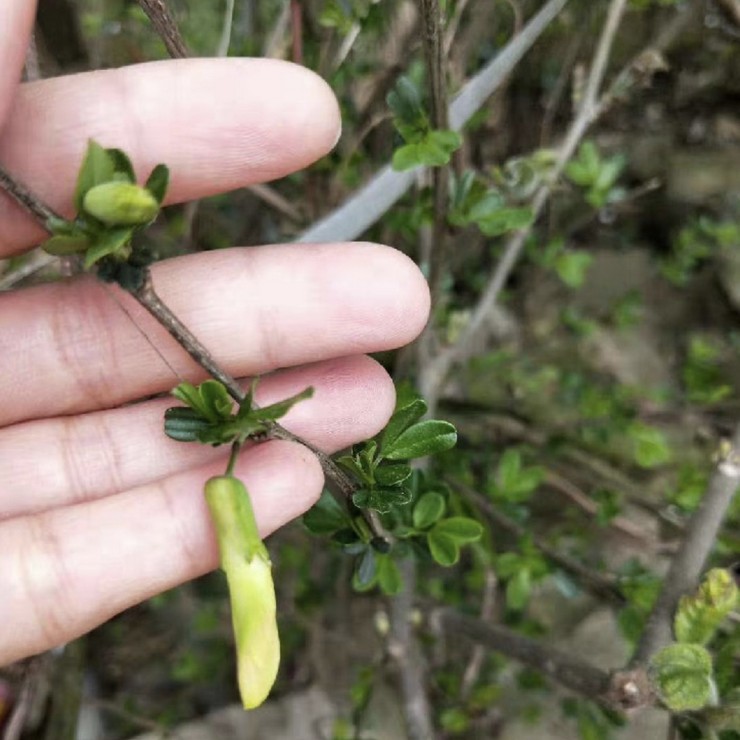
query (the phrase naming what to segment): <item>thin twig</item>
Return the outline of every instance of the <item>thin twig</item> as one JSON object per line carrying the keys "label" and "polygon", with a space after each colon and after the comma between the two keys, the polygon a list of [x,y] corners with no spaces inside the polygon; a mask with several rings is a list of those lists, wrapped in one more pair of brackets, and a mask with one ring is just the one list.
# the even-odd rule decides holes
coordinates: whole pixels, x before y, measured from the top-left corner
{"label": "thin twig", "polygon": [[399,670],[404,712],[406,720],[409,740],[432,740],[434,736],[431,707],[425,688],[425,671],[421,651],[412,629],[411,612],[416,592],[416,559],[407,558],[399,564],[403,587],[402,591],[391,599],[390,610],[391,630],[388,649]]}
{"label": "thin twig", "polygon": [[38,49],[36,41],[36,35],[34,31],[30,36],[24,69],[24,78],[26,82],[31,82],[40,80],[42,75],[40,67]]}
{"label": "thin twig", "polygon": [[674,614],[681,596],[694,588],[704,568],[734,496],[740,486],[740,424],[738,424],[728,449],[724,451],[698,508],[691,517],[685,537],[672,561],[657,600],[649,617],[631,665],[644,665],[653,654],[671,641],[671,627]]}
{"label": "thin twig", "polygon": [[535,669],[566,687],[585,697],[603,701],[609,693],[611,678],[608,673],[578,658],[515,632],[505,627],[484,622],[477,618],[465,615],[447,607],[438,611],[434,616],[448,631],[475,641],[492,650],[519,661]]}
{"label": "thin twig", "polygon": [[42,201],[17,179],[0,166],[0,188],[4,189],[14,200],[39,222],[40,226],[48,231],[47,223],[51,220],[63,218],[48,205]]}
{"label": "thin twig", "polygon": [[228,56],[229,49],[231,41],[235,0],[226,0],[226,5],[224,13],[224,17],[222,31],[216,51],[216,57],[224,57]]}
{"label": "thin twig", "polygon": [[[442,20],[439,0],[419,0],[420,13],[430,99],[430,118],[433,129],[443,130],[448,128],[448,112],[447,89],[444,72],[442,44]],[[438,305],[441,294],[442,283],[447,264],[446,238],[449,170],[445,167],[435,167],[432,171],[433,203],[433,221],[430,250],[426,260],[429,271],[429,281],[433,305]]]}
{"label": "thin twig", "polygon": [[[462,677],[460,693],[460,697],[464,702],[470,697],[471,692],[478,680],[486,655],[484,646],[477,644],[473,648],[471,655]],[[495,572],[488,566],[485,570],[483,592],[481,601],[480,618],[483,622],[488,622],[492,619],[498,582]]]}
{"label": "thin twig", "polygon": [[48,652],[29,658],[22,667],[21,687],[11,713],[3,729],[2,740],[20,740],[33,705],[35,700],[35,695],[45,674],[48,673],[51,658]]}
{"label": "thin twig", "polygon": [[304,219],[299,209],[276,190],[268,185],[260,183],[247,186],[247,190],[258,198],[274,208],[295,223],[302,223]]}
{"label": "thin twig", "polygon": [[28,256],[22,264],[0,277],[0,292],[6,291],[47,266],[57,261],[58,258],[39,250],[37,250]]}
{"label": "thin twig", "polygon": [[188,58],[189,53],[176,22],[164,0],[138,0],[139,4],[147,15],[156,31],[164,43],[169,54],[173,58]]}

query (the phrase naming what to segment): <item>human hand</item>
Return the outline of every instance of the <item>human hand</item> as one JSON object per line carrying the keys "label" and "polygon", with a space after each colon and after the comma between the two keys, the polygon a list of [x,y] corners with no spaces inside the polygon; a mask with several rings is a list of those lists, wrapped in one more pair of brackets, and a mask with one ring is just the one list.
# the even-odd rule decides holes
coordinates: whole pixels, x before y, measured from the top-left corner
{"label": "human hand", "polygon": [[[0,294],[0,625],[0,665],[71,640],[133,604],[217,567],[217,550],[202,491],[205,480],[224,469],[224,450],[174,443],[162,433],[162,416],[169,399],[139,400],[169,390],[177,381],[154,347],[187,379],[202,379],[202,373],[158,324],[127,296],[88,277]],[[269,60],[196,60],[165,62],[17,85],[35,9],[27,0],[4,0],[0,10],[0,162],[54,208],[69,214],[76,173],[88,139],[126,150],[144,177],[158,161],[171,167],[169,202],[180,202],[283,176],[309,164],[334,146],[340,126],[336,101],[317,76],[293,65]],[[154,265],[152,272],[157,291],[230,373],[242,377],[284,368],[261,383],[257,401],[265,404],[314,385],[315,397],[297,405],[283,421],[286,427],[330,453],[374,434],[385,424],[394,404],[394,388],[384,369],[361,353],[399,347],[419,334],[429,313],[427,285],[414,265],[400,253],[374,244],[276,245],[197,254]],[[317,497],[324,481],[317,460],[301,445],[272,440],[243,451],[236,471],[249,487],[263,536],[303,512]],[[20,253],[42,240],[43,232],[7,196],[0,194],[0,258]]]}

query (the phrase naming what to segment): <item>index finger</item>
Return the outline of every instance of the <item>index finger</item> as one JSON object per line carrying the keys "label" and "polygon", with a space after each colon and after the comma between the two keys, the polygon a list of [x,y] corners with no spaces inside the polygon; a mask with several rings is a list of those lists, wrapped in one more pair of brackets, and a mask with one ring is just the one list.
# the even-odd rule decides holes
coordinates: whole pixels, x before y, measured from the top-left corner
{"label": "index finger", "polygon": [[[63,77],[20,86],[4,131],[0,135],[0,163],[52,207],[69,216],[77,173],[88,140],[92,137],[105,146],[121,148],[130,155],[139,177],[143,180],[160,161],[171,169],[171,186],[166,200],[170,203],[190,200],[281,177],[308,165],[331,150],[340,132],[338,105],[328,85],[319,76],[297,65],[270,59],[176,59]],[[44,238],[44,232],[8,196],[0,196],[0,256],[14,254]]]}

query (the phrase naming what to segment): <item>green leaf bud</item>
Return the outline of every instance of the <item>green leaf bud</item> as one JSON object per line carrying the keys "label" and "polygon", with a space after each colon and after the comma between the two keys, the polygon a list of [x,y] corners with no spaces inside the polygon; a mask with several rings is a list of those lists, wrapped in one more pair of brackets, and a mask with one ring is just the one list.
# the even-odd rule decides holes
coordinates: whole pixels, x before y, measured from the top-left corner
{"label": "green leaf bud", "polygon": [[142,225],[151,222],[159,211],[159,204],[154,196],[146,189],[130,183],[117,181],[112,181],[93,187],[84,195],[83,210],[107,225]]}

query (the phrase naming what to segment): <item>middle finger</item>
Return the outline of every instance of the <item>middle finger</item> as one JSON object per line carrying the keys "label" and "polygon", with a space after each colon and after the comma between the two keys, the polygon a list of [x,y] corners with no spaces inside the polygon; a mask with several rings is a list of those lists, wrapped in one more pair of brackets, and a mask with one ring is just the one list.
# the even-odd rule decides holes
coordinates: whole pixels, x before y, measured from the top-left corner
{"label": "middle finger", "polygon": [[[201,253],[159,263],[152,268],[154,284],[163,299],[233,376],[250,376],[293,365],[396,348],[414,339],[426,322],[429,305],[428,286],[417,268],[406,256],[390,248],[367,244],[339,245],[288,245]],[[0,388],[11,389],[0,408],[0,426],[24,420],[109,408],[172,388],[172,372],[158,352],[184,377],[203,378],[203,373],[159,324],[125,294],[119,297],[140,328],[135,327],[103,285],[89,278],[69,283],[58,283],[0,295]]]}

